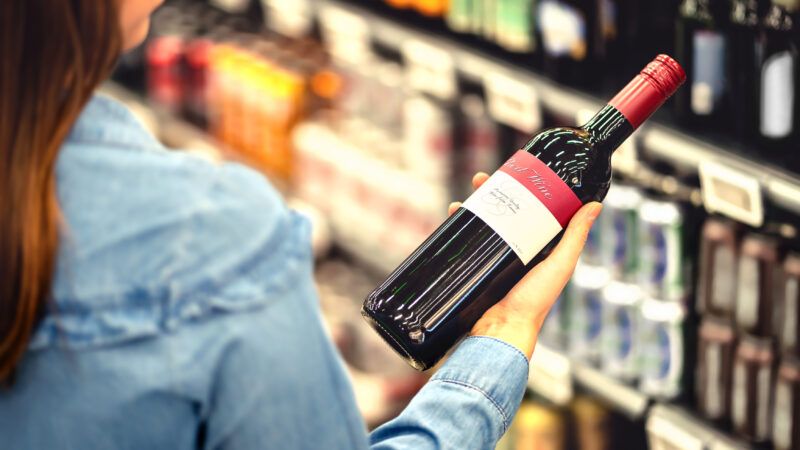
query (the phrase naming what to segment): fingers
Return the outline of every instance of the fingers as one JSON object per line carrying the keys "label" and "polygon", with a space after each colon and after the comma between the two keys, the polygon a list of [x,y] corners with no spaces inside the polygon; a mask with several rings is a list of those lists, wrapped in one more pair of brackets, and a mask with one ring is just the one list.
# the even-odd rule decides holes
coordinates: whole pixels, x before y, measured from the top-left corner
{"label": "fingers", "polygon": [[510,293],[527,301],[538,302],[540,298],[553,303],[572,275],[593,223],[602,209],[602,205],[596,202],[592,202],[583,206],[572,218],[561,240],[550,255],[526,274]]}
{"label": "fingers", "polygon": [[448,208],[448,215],[451,215],[455,213],[461,205],[461,202],[451,202]]}
{"label": "fingers", "polygon": [[483,172],[478,172],[473,176],[472,181],[472,185],[474,189],[476,189],[480,187],[489,177],[489,175]]}
{"label": "fingers", "polygon": [[561,240],[551,254],[545,261],[551,261],[553,265],[565,268],[568,267],[574,267],[584,247],[590,230],[595,220],[602,209],[602,204],[595,202],[591,202],[582,207],[571,220]]}

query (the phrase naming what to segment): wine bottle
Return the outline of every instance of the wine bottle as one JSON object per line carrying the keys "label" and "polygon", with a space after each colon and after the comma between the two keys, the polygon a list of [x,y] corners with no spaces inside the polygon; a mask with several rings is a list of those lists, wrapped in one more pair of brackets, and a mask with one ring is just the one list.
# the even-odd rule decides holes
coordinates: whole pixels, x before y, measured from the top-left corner
{"label": "wine bottle", "polygon": [[432,366],[468,331],[486,310],[503,297],[525,272],[543,259],[557,242],[562,231],[582,204],[603,199],[611,183],[611,153],[677,89],[686,78],[681,66],[669,56],[659,55],[582,128],[563,127],[545,130],[531,139],[524,148],[518,151],[476,191],[378,287],[366,299],[361,312],[382,337],[415,368],[423,370]]}
{"label": "wine bottle", "polygon": [[684,62],[689,78],[690,89],[685,89],[676,96],[675,104],[679,118],[684,125],[704,129],[710,126],[720,128],[724,127],[728,95],[728,82],[725,69],[726,48],[729,44],[724,28],[728,3],[721,0],[683,0],[680,6],[676,32],[677,39],[676,46],[677,57]]}
{"label": "wine bottle", "polygon": [[536,6],[537,29],[543,49],[543,69],[548,76],[562,83],[584,87],[596,84],[597,80],[595,67],[598,26],[600,19],[598,4],[599,0],[539,0]]}

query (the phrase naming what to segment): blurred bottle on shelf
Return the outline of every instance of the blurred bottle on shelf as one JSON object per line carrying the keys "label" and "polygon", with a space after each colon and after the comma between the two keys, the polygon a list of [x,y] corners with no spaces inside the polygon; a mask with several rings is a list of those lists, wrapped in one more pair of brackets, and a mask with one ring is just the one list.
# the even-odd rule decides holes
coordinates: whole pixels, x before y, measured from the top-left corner
{"label": "blurred bottle on shelf", "polygon": [[576,269],[571,281],[570,290],[571,307],[568,352],[573,359],[584,362],[597,362],[601,354],[601,332],[603,325],[603,290],[610,281],[609,271],[602,267],[580,265]]}
{"label": "blurred bottle on shelf", "polygon": [[775,404],[774,415],[771,432],[775,450],[797,450],[800,446],[800,361],[795,356],[784,357],[778,370],[778,375],[775,385],[774,400]]}
{"label": "blurred bottle on shelf", "polygon": [[761,145],[772,151],[773,155],[777,160],[791,163],[797,159],[792,149],[798,142],[798,128],[800,124],[797,93],[800,51],[798,44],[800,13],[800,0],[771,0],[762,22],[764,31],[763,56],[758,67],[759,81],[756,90],[759,96],[758,107],[758,128]]}
{"label": "blurred bottle on shelf", "polygon": [[735,305],[736,291],[736,274],[738,273],[739,227],[731,221],[715,217],[707,219],[703,227],[700,248],[698,281],[696,306],[699,313],[704,314],[713,314],[723,317],[732,317]]}
{"label": "blurred bottle on shelf", "polygon": [[533,449],[548,450],[567,450],[567,427],[564,412],[559,409],[531,399],[526,399],[520,406],[514,421],[509,431],[510,450],[529,450]]}
{"label": "blurred bottle on shelf", "polygon": [[731,96],[734,100],[731,104],[731,125],[730,129],[738,139],[751,140],[755,137],[759,115],[757,77],[763,56],[763,37],[760,24],[764,0],[731,0],[729,18],[730,22],[729,41],[726,58]]}
{"label": "blurred bottle on shelf", "polygon": [[778,242],[774,239],[759,234],[749,234],[743,238],[739,253],[737,283],[735,307],[735,318],[737,327],[743,331],[758,336],[770,336],[773,331],[773,306],[775,283],[775,274],[779,267],[780,257]]}
{"label": "blurred bottle on shelf", "polygon": [[581,86],[590,85],[597,80],[594,74],[598,73],[593,66],[596,42],[594,38],[598,21],[600,17],[597,0],[538,0],[536,7],[536,26],[542,45],[543,70],[551,78],[567,84]]}
{"label": "blurred bottle on shelf", "polygon": [[800,357],[800,342],[799,338],[800,328],[800,254],[794,252],[787,255],[778,277],[778,287],[775,291],[776,317],[775,331],[777,335],[780,350],[782,354]]}
{"label": "blurred bottle on shelf", "polygon": [[678,117],[685,126],[702,128],[713,127],[721,129],[726,121],[729,101],[728,83],[725,60],[729,43],[725,31],[729,9],[727,0],[683,0],[680,6],[676,30],[676,50],[677,58],[686,68],[688,89],[681,90],[674,98]]}
{"label": "blurred bottle on shelf", "polygon": [[697,370],[695,390],[698,411],[706,418],[718,422],[725,422],[730,416],[730,404],[732,385],[732,369],[735,345],[735,336],[733,328],[728,320],[709,317],[704,317],[699,330]]}
{"label": "blurred bottle on shelf", "polygon": [[460,124],[459,129],[460,137],[459,141],[462,146],[460,170],[458,176],[458,187],[459,198],[465,198],[473,191],[471,180],[475,173],[479,172],[490,173],[500,165],[502,155],[500,153],[500,127],[489,115],[483,98],[475,94],[467,94],[460,99]]}
{"label": "blurred bottle on shelf", "polygon": [[576,440],[576,448],[580,450],[610,450],[612,447],[612,420],[610,412],[607,407],[595,399],[585,396],[578,396],[570,403],[570,409],[574,422],[574,433]]}
{"label": "blurred bottle on shelf", "polygon": [[769,339],[760,338],[744,335],[740,339],[737,349],[733,367],[731,401],[731,418],[735,431],[742,436],[752,442],[763,443],[770,440],[772,419],[772,400],[775,358],[772,343]]}

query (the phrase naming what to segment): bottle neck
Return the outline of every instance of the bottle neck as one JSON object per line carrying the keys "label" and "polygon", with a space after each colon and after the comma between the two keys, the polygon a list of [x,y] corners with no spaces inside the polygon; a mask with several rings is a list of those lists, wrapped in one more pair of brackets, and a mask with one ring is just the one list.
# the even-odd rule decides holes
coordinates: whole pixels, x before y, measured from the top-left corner
{"label": "bottle neck", "polygon": [[585,124],[582,128],[589,133],[591,141],[594,147],[601,151],[611,153],[619,147],[635,130],[635,129],[622,113],[618,109],[611,105],[607,105]]}

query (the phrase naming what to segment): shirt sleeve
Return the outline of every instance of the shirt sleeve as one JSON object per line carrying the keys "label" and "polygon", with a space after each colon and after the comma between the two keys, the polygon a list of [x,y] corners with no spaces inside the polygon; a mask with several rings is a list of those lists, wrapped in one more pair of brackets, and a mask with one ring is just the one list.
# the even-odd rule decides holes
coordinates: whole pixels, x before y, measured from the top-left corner
{"label": "shirt sleeve", "polygon": [[508,428],[522,400],[528,377],[528,360],[521,352],[509,344],[493,338],[476,336],[465,339],[448,360],[398,417],[376,429],[370,436],[370,447],[376,450],[401,449],[432,450],[457,449],[461,450],[493,448]]}

